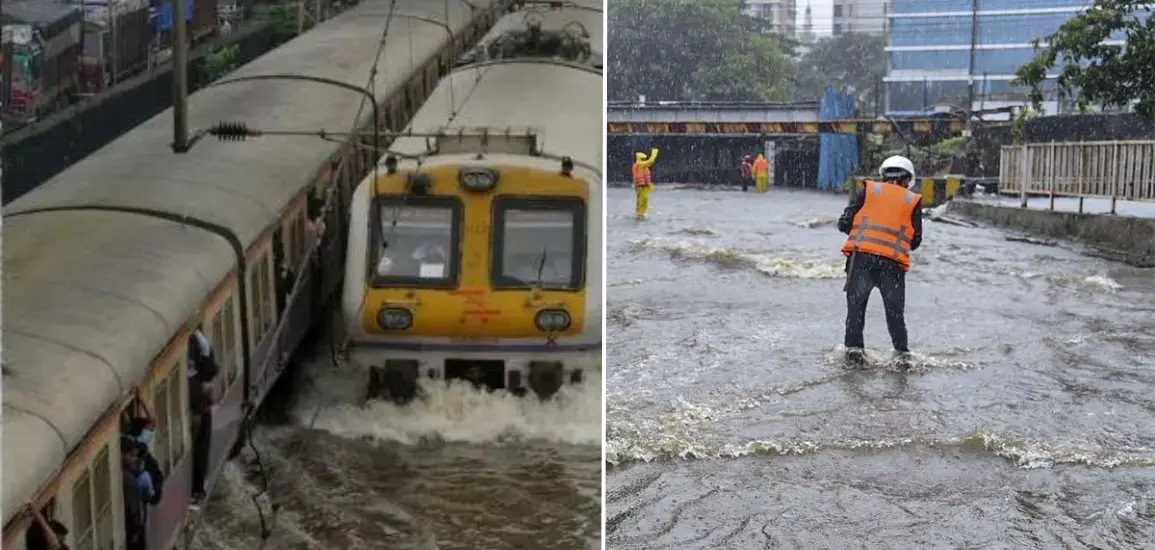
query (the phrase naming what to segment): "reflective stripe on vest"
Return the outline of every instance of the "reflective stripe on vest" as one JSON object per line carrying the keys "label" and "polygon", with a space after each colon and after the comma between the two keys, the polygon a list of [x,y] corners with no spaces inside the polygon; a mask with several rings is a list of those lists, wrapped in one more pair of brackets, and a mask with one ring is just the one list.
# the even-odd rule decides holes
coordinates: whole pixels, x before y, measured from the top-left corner
{"label": "reflective stripe on vest", "polygon": [[[897,230],[887,226],[870,223],[870,216],[863,216],[851,228],[849,243],[854,251],[864,250],[862,245],[866,243],[877,245],[891,250],[893,254],[893,258],[905,265],[909,265],[909,258],[912,241],[906,234],[908,226],[904,224],[899,226]],[[869,182],[871,195],[881,197],[883,192],[882,183],[874,182]],[[913,206],[918,196],[909,190],[905,190],[904,205]],[[868,231],[888,236],[886,239],[866,235]]]}

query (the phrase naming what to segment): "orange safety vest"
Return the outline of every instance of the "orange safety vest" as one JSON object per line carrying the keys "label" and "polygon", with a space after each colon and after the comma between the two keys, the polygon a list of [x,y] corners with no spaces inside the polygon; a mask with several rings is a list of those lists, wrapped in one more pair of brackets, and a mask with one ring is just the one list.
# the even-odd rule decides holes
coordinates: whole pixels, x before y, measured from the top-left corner
{"label": "orange safety vest", "polygon": [[635,162],[632,167],[633,180],[635,187],[642,187],[652,185],[651,172],[651,168],[641,168],[639,164]]}
{"label": "orange safety vest", "polygon": [[911,215],[921,202],[921,196],[899,185],[871,181],[867,181],[864,204],[854,218],[848,238],[841,250],[844,256],[849,256],[855,252],[863,252],[891,259],[899,263],[904,272],[909,270],[911,245],[914,235],[914,229],[911,223]]}
{"label": "orange safety vest", "polygon": [[753,168],[755,175],[767,175],[768,171],[768,160],[763,158],[764,159],[756,160],[754,161]]}

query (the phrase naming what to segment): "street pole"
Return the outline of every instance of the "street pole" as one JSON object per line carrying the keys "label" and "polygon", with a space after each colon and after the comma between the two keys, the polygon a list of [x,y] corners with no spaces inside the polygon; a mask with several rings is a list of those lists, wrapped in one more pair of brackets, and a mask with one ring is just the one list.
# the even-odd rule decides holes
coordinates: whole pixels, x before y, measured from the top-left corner
{"label": "street pole", "polygon": [[173,100],[173,129],[174,137],[172,147],[175,153],[185,153],[189,148],[188,137],[187,84],[187,68],[188,46],[185,13],[187,0],[173,0],[174,20],[174,26],[172,46]]}
{"label": "street pole", "polygon": [[966,122],[964,136],[970,141],[972,134],[972,122],[973,108],[975,97],[975,71],[978,37],[979,15],[979,0],[972,0],[971,35],[968,69],[968,81],[969,85],[968,98],[966,106]]}

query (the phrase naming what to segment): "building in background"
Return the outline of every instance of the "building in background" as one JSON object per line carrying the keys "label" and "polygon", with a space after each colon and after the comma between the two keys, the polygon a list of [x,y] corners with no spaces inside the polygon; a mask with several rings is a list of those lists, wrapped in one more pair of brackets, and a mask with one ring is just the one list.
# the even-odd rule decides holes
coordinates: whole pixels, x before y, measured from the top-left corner
{"label": "building in background", "polygon": [[[887,114],[913,114],[944,105],[965,111],[970,91],[970,80],[974,78],[974,111],[1026,104],[1026,89],[1009,85],[1018,67],[1030,60],[1034,53],[1030,43],[1033,39],[1045,37],[1055,31],[1066,21],[1092,4],[1092,0],[890,0],[889,20],[888,73],[885,80]],[[1062,112],[1054,84],[1051,80],[1044,88],[1044,111],[1050,115]],[[1122,44],[1122,33],[1116,33],[1108,43]],[[972,36],[972,20],[977,15],[978,26]]]}
{"label": "building in background", "polygon": [[[834,0],[833,5],[831,35],[836,36],[849,33],[865,33],[880,34],[886,31],[888,21],[887,14],[889,2],[898,0]],[[927,4],[934,4],[934,0],[923,0]]]}
{"label": "building in background", "polygon": [[749,16],[764,20],[769,24],[769,32],[782,35],[792,39],[796,38],[796,0],[743,0],[742,12]]}

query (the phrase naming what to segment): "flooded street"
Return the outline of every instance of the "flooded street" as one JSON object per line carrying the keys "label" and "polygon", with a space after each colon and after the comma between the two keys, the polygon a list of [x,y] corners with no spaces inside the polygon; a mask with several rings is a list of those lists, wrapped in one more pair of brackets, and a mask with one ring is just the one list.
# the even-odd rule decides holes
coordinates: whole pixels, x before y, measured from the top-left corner
{"label": "flooded street", "polygon": [[870,367],[847,371],[838,360],[845,314],[841,236],[834,226],[846,196],[771,189],[768,194],[658,189],[652,195],[648,221],[634,220],[632,190],[612,188],[609,201],[607,399],[607,547],[616,549],[773,548],[1155,548],[1155,273],[1087,257],[1066,248],[1005,241],[1005,232],[925,222],[924,240],[907,280],[907,320],[916,361],[909,374],[889,365],[890,345],[877,292],[871,297],[866,336]]}
{"label": "flooded street", "polygon": [[[256,430],[253,440],[268,478],[269,492],[257,498],[270,531],[268,541],[260,542],[262,521],[253,498],[264,484],[251,447],[227,466],[191,548],[202,550],[295,549],[388,549],[453,550],[544,548],[587,550],[601,547],[601,379],[593,374],[582,387],[565,389],[558,399],[548,402],[483,392],[464,385],[430,387],[428,400],[403,408],[377,401],[364,409],[353,401],[364,392],[364,376],[332,366],[325,351],[322,356],[309,360],[298,398],[285,415],[272,414]],[[280,508],[272,520],[272,506]]]}

